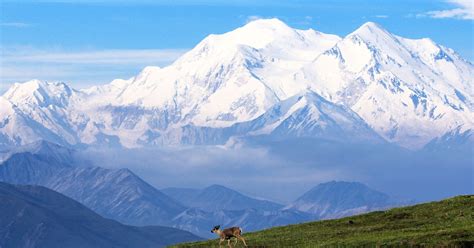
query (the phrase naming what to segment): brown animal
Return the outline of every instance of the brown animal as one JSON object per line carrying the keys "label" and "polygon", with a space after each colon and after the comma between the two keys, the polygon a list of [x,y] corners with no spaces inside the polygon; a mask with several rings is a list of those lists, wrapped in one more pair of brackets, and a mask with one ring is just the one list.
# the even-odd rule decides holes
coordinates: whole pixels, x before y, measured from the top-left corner
{"label": "brown animal", "polygon": [[232,238],[235,238],[234,246],[237,244],[239,239],[243,242],[245,247],[247,247],[245,240],[242,236],[242,229],[239,227],[232,227],[222,230],[220,230],[220,225],[214,227],[211,231],[211,232],[216,234],[220,237],[219,247],[221,247],[221,243],[225,240],[229,241],[228,242],[228,247],[232,248],[232,246],[230,242]]}

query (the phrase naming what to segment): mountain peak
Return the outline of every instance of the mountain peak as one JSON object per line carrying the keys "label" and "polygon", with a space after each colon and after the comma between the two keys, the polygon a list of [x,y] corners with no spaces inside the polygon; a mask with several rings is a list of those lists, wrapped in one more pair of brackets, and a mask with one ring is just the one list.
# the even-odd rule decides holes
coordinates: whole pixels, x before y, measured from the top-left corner
{"label": "mountain peak", "polygon": [[353,32],[347,36],[350,37],[356,35],[365,39],[371,39],[374,37],[382,36],[387,35],[391,36],[391,33],[389,32],[379,24],[372,22],[366,22]]}
{"label": "mountain peak", "polygon": [[300,211],[311,213],[320,218],[331,218],[344,216],[386,207],[391,204],[389,196],[378,191],[374,190],[359,182],[331,181],[330,182],[322,183],[311,189],[300,197],[293,203],[285,208],[290,209],[296,209]]}
{"label": "mountain peak", "polygon": [[235,192],[235,191],[224,186],[216,184],[214,184],[209,186],[202,190],[205,191],[211,191],[209,192],[218,191],[222,192],[224,191],[231,192]]}
{"label": "mountain peak", "polygon": [[[415,148],[457,126],[472,127],[469,109],[473,109],[471,84],[474,71],[472,64],[465,62],[451,50],[434,44],[429,40],[411,40],[391,34],[378,24],[370,22],[364,24],[350,35],[341,40],[338,36],[291,28],[280,20],[274,18],[256,20],[225,34],[211,35],[172,64],[164,68],[146,67],[138,76],[125,80],[116,80],[108,85],[77,91],[64,85],[33,80],[24,84],[16,84],[4,95],[0,109],[0,143],[23,144],[40,139],[90,144],[113,143],[131,147],[150,145],[189,144],[223,144],[237,136],[258,134],[311,136],[329,139],[350,135],[356,138],[363,138],[361,130],[370,137],[376,132],[388,141]],[[317,93],[305,93],[298,95],[307,88]]]}
{"label": "mountain peak", "polygon": [[34,154],[40,153],[42,151],[47,151],[47,153],[50,153],[57,149],[63,148],[62,146],[56,143],[52,142],[42,139],[43,140],[36,141],[26,145],[23,148],[28,151]]}
{"label": "mountain peak", "polygon": [[243,26],[227,33],[211,37],[223,39],[227,43],[249,46],[256,49],[260,49],[265,47],[269,44],[277,40],[283,40],[287,42],[294,39],[298,37],[296,30],[290,27],[280,20],[275,18],[271,19],[260,19],[250,22]]}
{"label": "mountain peak", "polygon": [[344,187],[348,186],[359,187],[369,188],[366,185],[359,182],[340,181],[339,181],[334,180],[323,183],[321,183],[315,187]]}
{"label": "mountain peak", "polygon": [[7,98],[9,98],[15,94],[19,91],[26,92],[33,92],[41,88],[44,83],[44,82],[41,81],[37,79],[33,79],[26,82],[20,83],[15,83],[8,89],[4,95]]}
{"label": "mountain peak", "polygon": [[370,22],[367,22],[363,24],[362,24],[360,28],[361,28],[365,27],[363,28],[379,29],[385,29],[379,24],[374,22],[368,21]]}
{"label": "mountain peak", "polygon": [[373,32],[384,31],[386,32],[386,29],[379,24],[374,22],[367,22],[363,24],[356,30],[369,30]]}
{"label": "mountain peak", "polygon": [[26,103],[35,104],[42,106],[48,105],[50,104],[63,105],[66,103],[66,99],[71,95],[73,90],[66,84],[62,82],[49,82],[37,80],[31,80],[24,83],[16,83],[11,87],[7,91],[3,96],[8,100],[17,105],[22,105]]}
{"label": "mountain peak", "polygon": [[155,72],[160,70],[161,68],[158,66],[147,66],[146,67],[145,66],[141,72],[140,71],[141,76],[143,74],[147,74]]}
{"label": "mountain peak", "polygon": [[25,145],[17,148],[17,149],[12,150],[12,154],[29,153],[39,156],[51,163],[55,162],[63,166],[72,166],[74,158],[73,157],[74,150],[68,148],[59,144],[46,140],[42,139]]}
{"label": "mountain peak", "polygon": [[284,23],[284,22],[277,18],[271,18],[267,19],[257,19],[249,22],[243,27],[249,27],[253,26],[263,28],[289,28],[287,24]]}
{"label": "mountain peak", "polygon": [[308,89],[307,89],[303,91],[299,94],[299,99],[306,99],[310,102],[319,102],[323,101],[326,102],[328,101],[313,91]]}

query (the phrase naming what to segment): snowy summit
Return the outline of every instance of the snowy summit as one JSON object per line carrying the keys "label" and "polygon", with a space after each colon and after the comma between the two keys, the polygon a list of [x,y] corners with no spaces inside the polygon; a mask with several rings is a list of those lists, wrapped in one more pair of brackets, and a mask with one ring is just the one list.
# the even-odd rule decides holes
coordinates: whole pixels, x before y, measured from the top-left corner
{"label": "snowy summit", "polygon": [[135,147],[142,146],[192,144],[224,144],[234,136],[277,135],[343,140],[348,139],[355,142],[387,142],[410,148],[418,148],[454,130],[469,131],[473,128],[473,90],[474,66],[452,50],[437,44],[429,39],[407,39],[391,33],[376,23],[367,23],[345,37],[322,33],[311,29],[303,30],[294,29],[277,19],[261,19],[227,33],[209,36],[172,64],[163,68],[148,66],[136,76],[127,80],[117,79],[108,84],[81,90],[73,89],[65,83],[34,81],[13,85],[0,99],[0,147],[17,146],[43,139],[62,144],[81,144]]}

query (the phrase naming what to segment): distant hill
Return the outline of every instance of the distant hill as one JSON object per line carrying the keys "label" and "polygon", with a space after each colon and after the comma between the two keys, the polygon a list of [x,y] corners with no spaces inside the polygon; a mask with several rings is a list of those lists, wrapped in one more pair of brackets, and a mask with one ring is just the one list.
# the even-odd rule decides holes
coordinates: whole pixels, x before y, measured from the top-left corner
{"label": "distant hill", "polygon": [[[243,233],[249,247],[335,247],[367,247],[384,246],[407,247],[431,246],[448,247],[474,247],[474,224],[473,220],[474,206],[474,195],[466,195],[440,201],[376,212],[334,220],[320,221],[274,228],[252,233]],[[199,247],[218,247],[218,240],[184,244],[180,244],[172,247],[186,248]]]}
{"label": "distant hill", "polygon": [[56,176],[50,178],[44,186],[62,193],[80,202],[105,217],[114,219],[126,224],[143,226],[146,225],[171,225],[170,221],[173,217],[186,209],[186,208],[155,188],[127,169],[107,169],[99,167],[80,167],[72,170],[60,170]]}
{"label": "distant hill", "polygon": [[104,218],[77,202],[61,194],[41,186],[18,186],[0,182],[0,247],[66,247],[70,248],[79,247],[83,248],[94,247],[135,247],[139,248],[152,247],[163,247],[178,242],[199,240],[200,238],[188,232],[173,228],[156,226],[138,227],[124,225],[116,221]]}
{"label": "distant hill", "polygon": [[396,205],[391,200],[389,196],[381,192],[372,189],[361,183],[355,182],[333,181],[320,184],[311,189],[284,209],[293,209],[312,214],[315,219],[333,218],[352,215],[378,209],[385,208]]}
{"label": "distant hill", "polygon": [[42,141],[34,144],[19,148],[12,153],[0,166],[0,182],[19,184],[41,185],[61,193],[81,203],[106,218],[112,218],[126,224],[137,225],[172,225],[168,222],[175,216],[186,209],[186,208],[144,181],[128,169],[109,169],[93,166],[82,166],[76,165],[77,161],[72,157],[73,150],[48,142]]}
{"label": "distant hill", "polygon": [[232,189],[219,185],[212,185],[203,189],[173,188],[165,189],[161,191],[180,202],[184,205],[195,208],[199,208],[208,211],[217,211],[225,209],[228,210],[240,210],[252,208],[262,210],[274,211],[282,208],[283,205],[266,200],[256,199],[242,194]]}
{"label": "distant hill", "polygon": [[221,185],[212,185],[203,189],[179,188],[167,188],[160,190],[183,205],[190,207],[172,219],[173,227],[190,231],[204,237],[214,237],[209,228],[219,224],[222,225],[238,225],[248,231],[258,230],[274,226],[278,226],[309,221],[313,218],[310,214],[291,209],[282,211],[283,205],[270,201],[253,198]]}
{"label": "distant hill", "polygon": [[216,225],[229,226],[239,226],[248,231],[254,231],[276,226],[281,226],[291,224],[307,222],[312,219],[312,216],[306,213],[294,210],[287,210],[265,211],[254,209],[232,210],[222,210],[209,212],[196,208],[190,208],[180,214],[173,219],[174,227],[192,232],[202,237],[212,238],[216,235],[210,233],[210,229]]}
{"label": "distant hill", "polygon": [[177,215],[172,221],[174,227],[190,231],[204,237],[214,237],[209,232],[209,227],[219,224],[225,226],[238,225],[248,231],[254,231],[276,226],[300,223],[322,219],[335,218],[368,212],[392,207],[398,204],[387,195],[372,189],[361,183],[354,182],[333,181],[317,185],[290,204],[286,206],[264,200],[255,199],[244,195],[236,191],[220,185],[214,185],[201,189],[179,188],[170,188],[161,190],[182,204],[191,208]]}

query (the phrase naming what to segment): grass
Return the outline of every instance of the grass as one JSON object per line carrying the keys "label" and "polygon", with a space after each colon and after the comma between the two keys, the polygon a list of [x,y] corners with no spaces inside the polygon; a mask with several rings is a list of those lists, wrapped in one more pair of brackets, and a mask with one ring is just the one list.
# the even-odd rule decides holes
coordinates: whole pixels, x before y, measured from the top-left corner
{"label": "grass", "polygon": [[[249,247],[362,247],[470,247],[474,247],[474,194],[465,196],[459,196],[437,202],[426,203],[413,206],[373,212],[366,214],[333,220],[319,221],[273,228],[251,233],[243,233]],[[210,247],[218,247],[218,240],[209,240],[201,242],[179,244],[171,247],[181,248]],[[240,241],[236,247],[244,247]]]}

